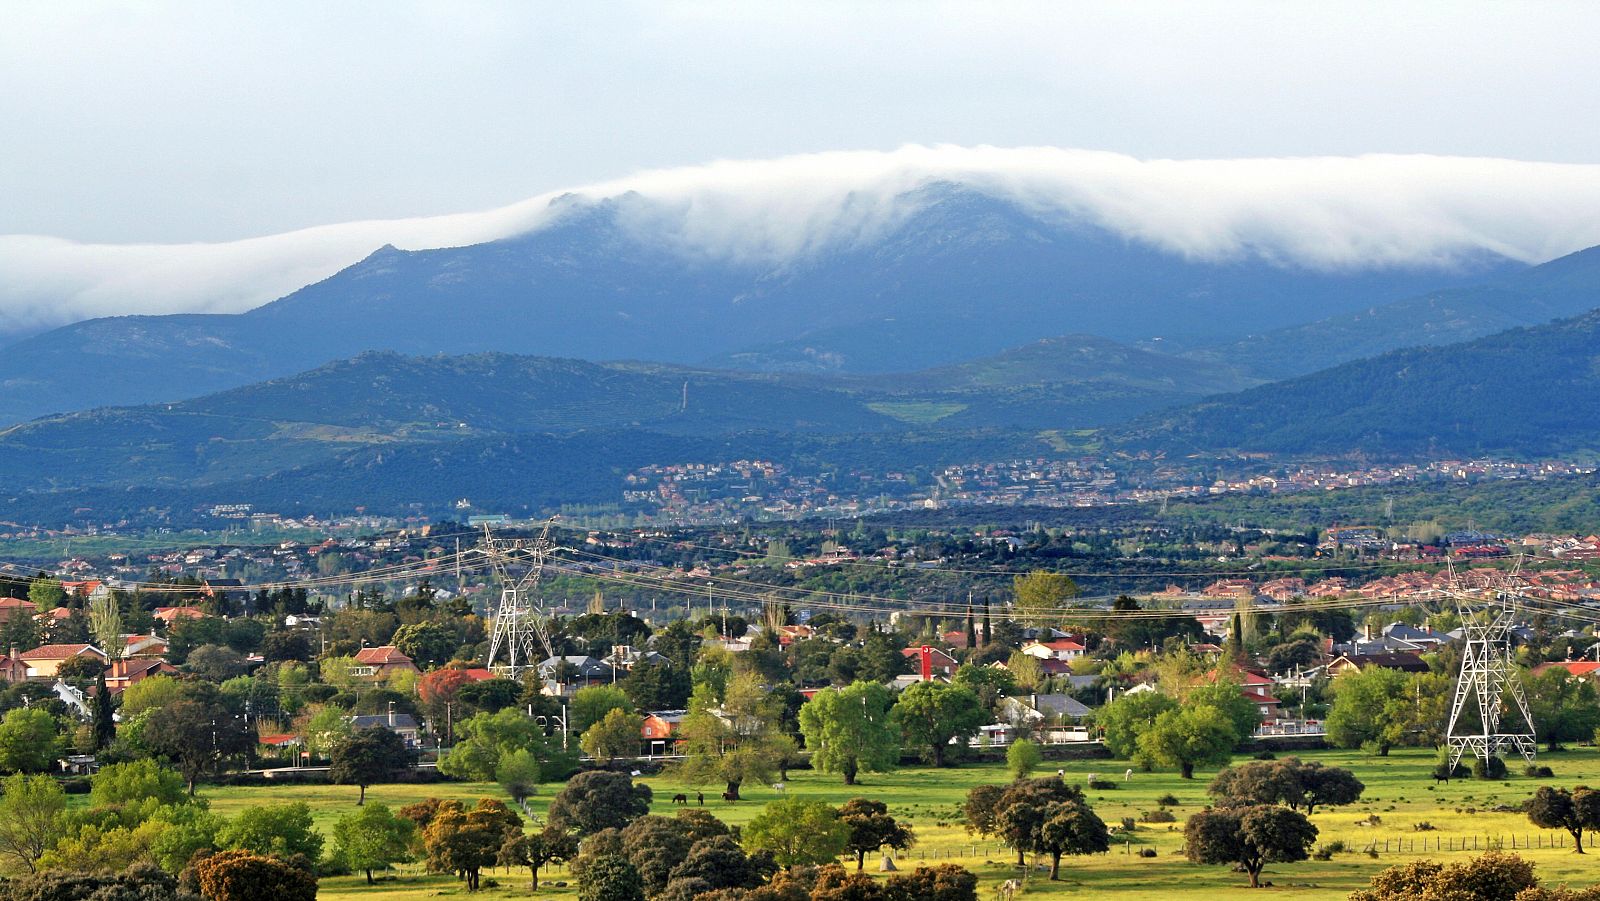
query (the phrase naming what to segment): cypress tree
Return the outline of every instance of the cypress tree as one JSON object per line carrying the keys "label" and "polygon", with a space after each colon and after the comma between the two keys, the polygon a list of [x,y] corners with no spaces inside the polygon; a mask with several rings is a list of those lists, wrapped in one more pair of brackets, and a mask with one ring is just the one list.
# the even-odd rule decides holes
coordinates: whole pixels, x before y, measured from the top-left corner
{"label": "cypress tree", "polygon": [[971,603],[969,602],[966,618],[966,646],[970,649],[974,649],[978,647],[974,617],[974,612]]}
{"label": "cypress tree", "polygon": [[992,640],[992,627],[990,615],[990,601],[986,598],[984,602],[983,621],[983,635],[982,641],[985,646]]}
{"label": "cypress tree", "polygon": [[115,724],[110,695],[103,670],[97,677],[96,690],[92,712],[92,721],[95,749],[99,750],[108,746],[115,737]]}

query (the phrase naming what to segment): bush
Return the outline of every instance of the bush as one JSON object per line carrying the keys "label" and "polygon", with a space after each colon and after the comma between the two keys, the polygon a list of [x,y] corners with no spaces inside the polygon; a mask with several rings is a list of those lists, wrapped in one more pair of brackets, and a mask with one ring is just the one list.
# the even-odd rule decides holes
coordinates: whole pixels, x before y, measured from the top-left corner
{"label": "bush", "polygon": [[1496,755],[1488,758],[1476,758],[1472,766],[1472,774],[1474,778],[1492,780],[1503,779],[1507,773],[1507,768],[1504,760]]}
{"label": "bush", "polygon": [[1146,847],[1148,848],[1141,848],[1138,855],[1143,858],[1154,858],[1158,856],[1158,853],[1155,849]]}
{"label": "bush", "polygon": [[1436,829],[1429,821],[1422,821],[1413,825],[1413,830],[1418,832],[1435,831]]}
{"label": "bush", "polygon": [[1275,753],[1270,751],[1262,751],[1253,755],[1253,759],[1260,761],[1268,761],[1277,759]]}
{"label": "bush", "polygon": [[1169,823],[1176,822],[1177,818],[1173,813],[1165,809],[1159,809],[1151,811],[1141,811],[1139,817],[1140,821],[1146,823]]}
{"label": "bush", "polygon": [[1553,778],[1553,772],[1551,768],[1547,766],[1529,764],[1524,768],[1524,775],[1531,778]]}
{"label": "bush", "polygon": [[1108,780],[1096,779],[1092,779],[1087,782],[1087,787],[1092,790],[1114,790],[1119,787],[1118,783]]}
{"label": "bush", "polygon": [[1162,807],[1171,807],[1180,806],[1181,802],[1175,795],[1168,793],[1160,796],[1156,799],[1156,803]]}

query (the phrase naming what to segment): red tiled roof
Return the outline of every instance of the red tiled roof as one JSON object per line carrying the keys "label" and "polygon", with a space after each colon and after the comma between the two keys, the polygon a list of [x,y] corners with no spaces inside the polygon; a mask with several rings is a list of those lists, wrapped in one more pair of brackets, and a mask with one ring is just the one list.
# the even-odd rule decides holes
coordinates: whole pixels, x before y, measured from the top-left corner
{"label": "red tiled roof", "polygon": [[393,646],[362,648],[356,656],[357,663],[370,664],[412,663],[412,659],[401,653]]}
{"label": "red tiled roof", "polygon": [[18,655],[18,659],[26,661],[43,660],[64,660],[75,655],[91,651],[103,657],[102,653],[89,644],[55,644],[44,645],[22,653]]}

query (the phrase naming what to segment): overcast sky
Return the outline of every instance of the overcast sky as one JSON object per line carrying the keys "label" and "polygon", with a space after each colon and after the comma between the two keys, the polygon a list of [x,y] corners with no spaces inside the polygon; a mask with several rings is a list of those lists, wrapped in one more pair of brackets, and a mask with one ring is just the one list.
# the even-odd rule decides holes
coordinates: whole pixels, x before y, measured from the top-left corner
{"label": "overcast sky", "polygon": [[1414,152],[1592,163],[1600,156],[1600,15],[1590,3],[1285,4],[1281,3],[1083,4],[887,2],[701,3],[162,3],[10,2],[0,7],[0,234],[41,234],[95,242],[222,241],[332,222],[486,209],[555,189],[662,167],[836,149],[892,149],[907,143],[1091,148],[1150,159]]}

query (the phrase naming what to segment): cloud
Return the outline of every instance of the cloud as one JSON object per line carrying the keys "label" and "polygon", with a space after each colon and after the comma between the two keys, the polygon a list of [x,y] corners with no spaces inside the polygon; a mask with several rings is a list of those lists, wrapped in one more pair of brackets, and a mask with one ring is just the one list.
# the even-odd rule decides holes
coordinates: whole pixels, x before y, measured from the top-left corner
{"label": "cloud", "polygon": [[0,330],[54,325],[94,316],[149,313],[244,311],[326,277],[388,243],[412,250],[473,244],[541,229],[570,205],[557,198],[620,199],[621,222],[636,238],[686,254],[779,266],[841,243],[867,241],[914,213],[918,187],[949,181],[1013,200],[1041,216],[1090,224],[1185,257],[1212,260],[1256,257],[1288,266],[1329,269],[1417,266],[1445,268],[1486,253],[1536,263],[1600,243],[1600,166],[1419,155],[1212,160],[1142,160],[1115,153],[1049,148],[909,146],[890,152],[834,152],[655,171],[541,196],[491,211],[425,218],[343,223],[221,244],[105,245],[26,235],[0,236]]}

